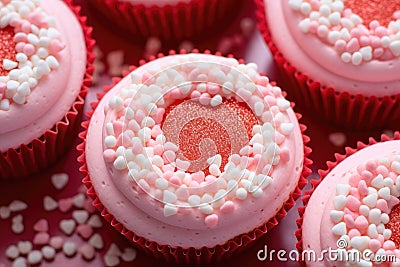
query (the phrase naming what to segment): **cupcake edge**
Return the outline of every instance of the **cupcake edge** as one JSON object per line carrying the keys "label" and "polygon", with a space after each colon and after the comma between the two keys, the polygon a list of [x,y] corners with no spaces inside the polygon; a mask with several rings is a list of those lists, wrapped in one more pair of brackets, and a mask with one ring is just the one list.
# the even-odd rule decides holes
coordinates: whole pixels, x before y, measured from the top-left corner
{"label": "cupcake edge", "polygon": [[[258,27],[268,47],[281,74],[285,74],[286,79],[283,83],[282,89],[288,92],[289,98],[291,98],[300,106],[304,108],[309,112],[320,114],[324,118],[338,126],[350,129],[362,129],[383,128],[392,124],[400,122],[400,116],[393,118],[392,114],[400,114],[400,93],[392,96],[390,95],[381,97],[371,96],[368,97],[361,94],[352,95],[351,93],[335,91],[332,87],[322,85],[318,82],[310,78],[307,74],[303,73],[289,63],[289,61],[280,53],[278,48],[273,41],[269,30],[265,12],[265,5],[264,0],[255,0],[257,8],[256,15],[258,22]],[[370,117],[369,114],[375,114]],[[378,122],[375,118],[379,118]]]}
{"label": "cupcake edge", "polygon": [[[87,194],[93,201],[93,205],[100,211],[102,216],[117,230],[128,239],[148,254],[169,262],[188,263],[207,263],[229,257],[233,254],[242,250],[277,225],[280,220],[284,218],[289,210],[295,205],[295,201],[301,196],[301,191],[308,182],[306,179],[311,172],[310,166],[313,162],[307,157],[311,152],[310,148],[306,146],[310,138],[304,134],[307,127],[299,122],[304,148],[304,154],[303,169],[299,178],[298,185],[289,196],[287,201],[283,203],[281,209],[267,222],[247,233],[242,234],[228,241],[223,245],[218,245],[212,248],[204,247],[200,249],[190,248],[186,249],[181,247],[172,247],[168,245],[161,245],[137,235],[130,230],[126,228],[111,214],[107,210],[98,197],[91,182],[91,179],[87,168],[85,152],[86,137],[90,119],[95,109],[103,96],[129,73],[137,68],[132,65],[129,70],[123,74],[123,78],[113,78],[111,85],[105,87],[105,91],[97,95],[98,101],[90,104],[93,110],[87,112],[88,120],[82,123],[84,130],[79,135],[82,142],[77,147],[79,154],[78,161],[81,165],[80,170],[84,177],[82,181],[87,188]],[[149,62],[165,56],[160,53],[156,56],[151,57]],[[173,55],[177,54],[175,51],[171,50],[168,55]],[[181,50],[179,54],[186,54],[186,50]],[[300,114],[296,113],[297,120],[301,118]],[[147,61],[141,60],[139,64],[142,65]],[[212,54],[207,49],[204,54]],[[193,50],[192,53],[199,53],[199,50]],[[221,53],[217,52],[214,54],[221,57]],[[239,62],[244,62],[240,59]]]}
{"label": "cupcake edge", "polygon": [[[302,233],[303,217],[308,203],[311,196],[325,177],[334,169],[337,165],[348,157],[365,148],[379,143],[396,140],[400,140],[400,132],[395,132],[393,137],[389,137],[388,135],[384,134],[381,135],[380,142],[370,136],[368,143],[358,142],[356,148],[346,147],[345,150],[345,154],[341,154],[337,153],[334,153],[335,161],[326,161],[327,168],[318,170],[319,179],[314,179],[310,181],[312,188],[305,191],[302,197],[303,206],[299,207],[298,210],[299,217],[296,222],[298,228],[295,233],[297,240],[296,247],[300,254],[303,250]],[[306,263],[300,259],[301,266],[306,266]]]}
{"label": "cupcake edge", "polygon": [[83,77],[82,85],[80,91],[71,107],[61,120],[55,123],[53,127],[45,131],[41,137],[33,139],[29,144],[22,144],[19,148],[15,149],[11,148],[6,151],[1,153],[0,158],[0,165],[1,171],[0,176],[0,180],[8,180],[27,176],[44,168],[57,161],[71,146],[75,139],[83,111],[86,96],[92,81],[92,76],[94,69],[94,62],[95,56],[93,49],[95,45],[95,41],[91,38],[93,28],[87,25],[87,18],[81,15],[80,6],[74,5],[72,0],[61,0],[67,5],[77,18],[81,26],[86,46],[86,70]]}

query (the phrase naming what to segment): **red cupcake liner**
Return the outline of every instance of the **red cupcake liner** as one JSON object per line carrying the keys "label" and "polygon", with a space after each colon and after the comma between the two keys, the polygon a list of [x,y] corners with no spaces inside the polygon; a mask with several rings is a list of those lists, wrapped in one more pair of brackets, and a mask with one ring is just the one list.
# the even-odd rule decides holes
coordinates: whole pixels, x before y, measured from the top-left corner
{"label": "red cupcake liner", "polygon": [[[197,264],[202,264],[219,261],[241,251],[252,244],[259,238],[264,235],[272,228],[277,225],[280,220],[284,218],[289,210],[295,205],[295,201],[301,196],[303,187],[308,183],[307,178],[311,173],[310,167],[313,162],[307,157],[311,152],[310,148],[306,146],[310,138],[304,134],[307,128],[304,124],[300,124],[304,146],[304,156],[303,169],[299,179],[297,187],[292,192],[287,200],[273,218],[251,231],[240,235],[228,241],[223,245],[218,245],[212,248],[204,247],[199,249],[191,248],[174,247],[166,245],[162,245],[137,235],[122,224],[111,214],[107,210],[98,197],[92,184],[90,175],[87,168],[85,148],[87,132],[91,116],[100,101],[105,94],[119,82],[123,78],[114,78],[112,85],[106,87],[104,92],[97,95],[98,101],[90,104],[93,110],[87,113],[88,120],[82,123],[84,130],[78,135],[83,142],[76,147],[80,154],[78,161],[81,165],[80,170],[84,176],[83,182],[88,189],[87,194],[93,201],[93,205],[100,211],[102,216],[116,229],[129,240],[139,248],[148,254],[160,259],[170,262]],[[137,67],[131,67],[129,71],[123,74],[126,76]],[[296,113],[296,118],[300,121],[301,115]],[[170,55],[176,54],[174,51],[170,51]],[[158,54],[158,58],[163,57],[163,54]],[[147,61],[141,61],[142,66]],[[156,57],[152,57],[150,61],[156,59]],[[204,53],[210,54],[209,50]],[[185,50],[179,53],[184,54]],[[221,55],[219,52],[215,55]],[[196,49],[194,52],[199,53]]]}
{"label": "red cupcake liner", "polygon": [[265,12],[265,5],[263,0],[255,0],[257,7],[256,15],[258,20],[258,26],[272,54],[277,67],[281,75],[279,80],[281,87],[288,93],[287,98],[294,102],[305,111],[311,114],[319,116],[329,122],[343,128],[354,129],[381,129],[386,127],[393,128],[393,125],[399,125],[400,121],[400,94],[389,96],[379,97],[373,96],[367,97],[361,94],[352,95],[346,92],[338,92],[334,88],[323,85],[301,72],[294,66],[290,64],[290,60],[286,59],[280,52],[278,48],[273,41],[269,30]]}
{"label": "red cupcake liner", "polygon": [[240,9],[243,0],[193,0],[188,3],[179,3],[175,5],[167,5],[163,7],[154,6],[146,6],[143,4],[132,4],[127,1],[111,0],[91,0],[89,2],[93,8],[101,13],[101,15],[108,19],[108,23],[114,28],[118,27],[121,33],[133,35],[140,37],[157,37],[167,41],[190,39],[196,39],[202,34],[207,36],[228,24],[230,20]]}
{"label": "red cupcake liner", "polygon": [[[298,228],[295,232],[296,237],[298,241],[296,244],[296,247],[300,253],[300,256],[303,250],[302,233],[303,218],[306,208],[311,196],[318,186],[327,175],[341,162],[348,157],[365,148],[378,143],[383,142],[395,140],[400,140],[400,132],[395,132],[393,137],[390,137],[384,134],[381,135],[381,139],[382,140],[378,141],[371,137],[368,141],[368,144],[362,142],[358,142],[356,148],[346,147],[345,150],[345,154],[335,153],[335,161],[330,161],[326,162],[327,169],[323,170],[318,170],[319,179],[310,180],[310,184],[313,185],[311,189],[305,191],[302,197],[303,206],[298,208],[299,217],[296,222]],[[300,261],[301,266],[306,266],[305,262]]]}
{"label": "red cupcake liner", "polygon": [[46,130],[42,136],[33,140],[28,144],[22,144],[19,148],[15,149],[10,148],[5,152],[1,153],[0,158],[0,180],[9,180],[27,176],[43,169],[55,162],[67,151],[69,150],[76,139],[83,111],[85,98],[91,84],[94,67],[93,64],[95,57],[93,50],[95,42],[91,37],[92,32],[92,28],[86,25],[86,17],[80,16],[80,7],[72,5],[72,0],[63,0],[74,13],[77,17],[82,27],[84,33],[87,50],[87,63],[82,85],[81,89],[75,101],[69,110],[62,119],[55,124],[52,129]]}

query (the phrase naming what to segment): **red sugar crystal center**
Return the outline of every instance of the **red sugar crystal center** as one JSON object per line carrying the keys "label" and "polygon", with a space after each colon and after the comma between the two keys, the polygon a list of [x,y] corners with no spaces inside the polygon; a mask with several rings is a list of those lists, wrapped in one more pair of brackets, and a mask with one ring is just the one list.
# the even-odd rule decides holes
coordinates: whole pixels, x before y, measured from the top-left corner
{"label": "red sugar crystal center", "polygon": [[8,75],[9,71],[4,69],[2,66],[3,65],[3,61],[4,59],[8,59],[14,61],[16,61],[15,56],[16,58],[16,54],[15,47],[16,45],[14,41],[14,29],[11,27],[7,27],[3,29],[0,29],[0,76],[4,76]]}
{"label": "red sugar crystal center", "polygon": [[379,21],[380,25],[387,27],[389,23],[393,20],[393,15],[395,12],[400,10],[400,0],[345,0],[345,8],[351,8],[352,12],[358,15],[363,19],[364,25],[368,26],[371,21],[375,20]]}
{"label": "red sugar crystal center", "polygon": [[[196,172],[201,170],[208,174],[208,166],[207,159],[217,154],[222,155],[221,172],[227,162],[230,155],[239,152],[242,147],[247,145],[252,135],[252,129],[254,125],[258,124],[258,120],[250,108],[244,103],[240,103],[234,100],[227,100],[225,99],[222,104],[216,107],[207,106],[203,106],[196,101],[179,101],[168,107],[166,110],[162,127],[167,140],[172,142],[179,146],[179,150],[177,153],[177,158],[190,161],[191,165],[188,172]],[[212,116],[203,117],[197,113],[199,108],[207,111]]]}
{"label": "red sugar crystal center", "polygon": [[395,243],[397,248],[400,248],[400,205],[396,205],[392,210],[389,216],[390,220],[389,219],[389,223],[387,223],[385,227],[388,229],[389,229],[392,231],[392,235],[390,239]]}

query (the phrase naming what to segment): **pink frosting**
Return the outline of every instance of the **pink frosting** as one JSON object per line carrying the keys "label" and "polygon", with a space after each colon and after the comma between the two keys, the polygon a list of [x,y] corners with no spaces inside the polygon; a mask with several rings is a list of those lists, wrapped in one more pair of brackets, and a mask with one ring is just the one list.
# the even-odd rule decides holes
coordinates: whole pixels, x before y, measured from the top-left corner
{"label": "pink frosting", "polygon": [[[237,236],[250,231],[271,219],[289,197],[290,193],[296,188],[302,169],[304,155],[303,150],[302,135],[293,110],[288,109],[288,118],[295,126],[293,133],[286,139],[282,146],[288,148],[291,153],[290,161],[281,162],[276,166],[271,174],[273,181],[265,190],[262,196],[257,199],[250,197],[243,201],[235,201],[235,211],[231,214],[219,214],[219,221],[217,227],[210,229],[204,223],[203,215],[196,219],[196,215],[179,213],[167,218],[162,215],[162,206],[152,205],[155,200],[145,195],[139,195],[132,190],[132,186],[127,179],[126,174],[122,174],[104,162],[103,158],[98,156],[103,154],[104,148],[98,144],[104,143],[103,129],[106,116],[104,110],[113,96],[119,93],[120,89],[125,87],[131,83],[131,79],[128,75],[112,89],[100,102],[94,113],[89,126],[86,144],[86,159],[92,183],[99,198],[109,212],[128,229],[141,236],[158,243],[187,248],[192,247],[199,248],[203,246],[213,247]],[[149,63],[136,70],[140,72],[147,68],[151,69],[154,64],[163,64],[158,61]],[[168,62],[174,60],[181,55],[162,58],[161,62]],[[159,210],[146,212],[145,207],[153,208],[157,206]],[[214,56],[198,56],[210,60],[219,58]],[[141,207],[134,205],[140,198]]]}
{"label": "pink frosting", "polygon": [[[307,206],[303,219],[302,231],[303,249],[308,250],[314,250],[317,255],[321,255],[321,251],[329,248],[336,249],[338,237],[332,234],[332,228],[334,225],[330,218],[330,211],[334,210],[333,199],[336,195],[336,184],[347,184],[350,178],[353,174],[357,174],[357,166],[365,163],[370,160],[378,160],[385,157],[389,157],[400,153],[400,140],[381,143],[365,148],[350,156],[336,166],[324,179],[313,193]],[[326,257],[326,260],[322,262],[307,262],[307,266],[332,266],[332,263],[328,262]],[[346,263],[335,262],[335,266],[347,266]]]}
{"label": "pink frosting", "polygon": [[331,45],[323,43],[319,38],[312,34],[304,34],[300,29],[298,24],[303,19],[300,12],[294,11],[289,5],[287,0],[276,1],[274,0],[265,0],[267,19],[273,40],[279,50],[287,60],[301,72],[308,75],[311,79],[320,82],[322,85],[331,87],[340,92],[348,92],[351,94],[361,94],[367,96],[381,96],[398,94],[400,83],[398,76],[400,69],[400,60],[396,59],[384,61],[373,60],[357,66],[343,62],[338,53]]}
{"label": "pink frosting", "polygon": [[5,151],[10,148],[17,148],[22,144],[29,144],[33,139],[38,138],[48,129],[52,128],[56,122],[60,121],[70,108],[80,91],[86,66],[86,49],[85,42],[80,23],[76,17],[66,4],[59,0],[42,0],[42,8],[49,14],[55,17],[57,28],[61,34],[60,40],[67,46],[59,54],[59,61],[60,65],[58,69],[51,72],[47,77],[43,77],[29,96],[25,105],[11,105],[9,111],[0,111],[0,151]]}

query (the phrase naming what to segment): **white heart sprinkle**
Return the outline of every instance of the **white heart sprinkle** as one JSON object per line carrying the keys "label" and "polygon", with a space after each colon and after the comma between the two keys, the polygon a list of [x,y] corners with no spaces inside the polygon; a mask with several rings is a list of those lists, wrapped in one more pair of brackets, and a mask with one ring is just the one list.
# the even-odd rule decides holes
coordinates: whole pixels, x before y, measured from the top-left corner
{"label": "white heart sprinkle", "polygon": [[345,222],[341,222],[332,227],[332,229],[333,234],[340,236],[345,235],[347,232],[346,226]]}
{"label": "white heart sprinkle", "polygon": [[43,206],[46,212],[47,211],[52,211],[56,209],[57,209],[58,205],[58,204],[53,198],[49,196],[45,196],[43,200]]}
{"label": "white heart sprinkle", "polygon": [[13,263],[12,267],[26,267],[28,266],[25,258],[22,257],[18,257],[20,258],[15,259]]}
{"label": "white heart sprinkle", "polygon": [[110,255],[106,254],[103,259],[106,266],[111,267],[118,266],[120,264],[120,260],[118,256]]}
{"label": "white heart sprinkle", "polygon": [[91,245],[95,248],[99,250],[103,248],[104,247],[104,243],[102,238],[100,234],[97,233],[95,234],[89,239],[88,243]]}
{"label": "white heart sprinkle", "polygon": [[176,206],[170,204],[166,204],[164,207],[164,216],[167,217],[177,214],[178,209],[177,208]]}
{"label": "white heart sprinkle", "polygon": [[331,220],[335,223],[338,223],[343,218],[344,214],[344,212],[342,211],[333,210],[330,212],[330,216]]}
{"label": "white heart sprinkle", "polygon": [[63,245],[62,249],[65,256],[70,257],[76,254],[77,250],[77,247],[75,243],[74,242],[66,241]]}
{"label": "white heart sprinkle", "polygon": [[78,224],[84,224],[87,220],[89,217],[89,213],[85,210],[75,210],[74,212],[73,210],[72,216]]}
{"label": "white heart sprinkle", "polygon": [[100,217],[96,214],[95,214],[91,216],[88,221],[87,224],[94,228],[100,228],[104,225],[103,224]]}
{"label": "white heart sprinkle", "polygon": [[122,253],[118,246],[114,243],[112,243],[106,253],[106,254],[115,256],[119,257],[123,254]]}
{"label": "white heart sprinkle", "polygon": [[5,254],[6,256],[11,259],[16,259],[19,255],[19,251],[18,247],[14,245],[11,245],[6,249]]}
{"label": "white heart sprinkle", "polygon": [[38,264],[42,261],[43,257],[42,253],[40,251],[34,250],[29,253],[27,258],[28,262],[28,263],[33,265]]}
{"label": "white heart sprinkle", "polygon": [[133,248],[128,248],[130,247],[126,248],[125,249],[121,257],[122,257],[122,260],[126,262],[130,262],[135,260],[137,256],[137,251]]}
{"label": "white heart sprinkle", "polygon": [[17,245],[20,253],[25,255],[26,254],[27,254],[32,250],[33,246],[31,242],[29,241],[19,241]]}
{"label": "white heart sprinkle", "polygon": [[20,213],[19,215],[17,215],[12,218],[12,222],[15,223],[22,223],[23,219],[23,217]]}
{"label": "white heart sprinkle", "polygon": [[67,235],[71,235],[74,231],[76,226],[76,222],[74,220],[70,219],[65,219],[67,220],[62,220],[59,224],[59,228]]}
{"label": "white heart sprinkle", "polygon": [[390,200],[390,188],[386,187],[382,188],[378,191],[379,196],[384,199],[388,201]]}
{"label": "white heart sprinkle", "polygon": [[334,200],[334,206],[336,210],[340,210],[343,209],[346,204],[347,199],[346,197],[342,195],[337,195],[339,196],[335,196],[333,202]]}
{"label": "white heart sprinkle", "polygon": [[24,231],[24,227],[23,223],[17,222],[15,224],[14,222],[11,226],[11,230],[14,231],[12,232],[16,234],[20,234]]}
{"label": "white heart sprinkle", "polygon": [[51,181],[53,185],[56,189],[60,190],[65,187],[68,182],[69,178],[68,174],[64,173],[61,173],[57,174],[53,174],[51,177]]}
{"label": "white heart sprinkle", "polygon": [[43,255],[43,256],[46,260],[50,260],[54,259],[56,253],[55,248],[54,248],[50,246],[46,246],[42,247],[41,251]]}
{"label": "white heart sprinkle", "polygon": [[85,203],[85,194],[81,193],[80,193],[76,195],[75,195],[72,200],[73,205],[78,208],[83,208]]}
{"label": "white heart sprinkle", "polygon": [[380,174],[374,178],[371,182],[371,186],[372,185],[377,188],[382,188],[384,185],[384,180],[382,175]]}
{"label": "white heart sprinkle", "polygon": [[356,249],[360,251],[362,251],[368,248],[370,238],[366,236],[356,236],[351,239],[351,246]]}
{"label": "white heart sprinkle", "polygon": [[376,206],[378,195],[374,193],[373,194],[369,194],[369,195],[363,198],[362,202],[369,207],[372,208]]}
{"label": "white heart sprinkle", "polygon": [[336,191],[338,195],[342,195],[347,196],[350,191],[351,188],[349,184],[337,184],[336,189]]}
{"label": "white heart sprinkle", "polygon": [[11,213],[10,209],[8,207],[2,206],[0,208],[0,218],[2,219],[6,219],[10,217]]}
{"label": "white heart sprinkle", "polygon": [[19,200],[15,200],[10,203],[9,208],[11,212],[16,212],[24,210],[29,206],[24,202]]}

